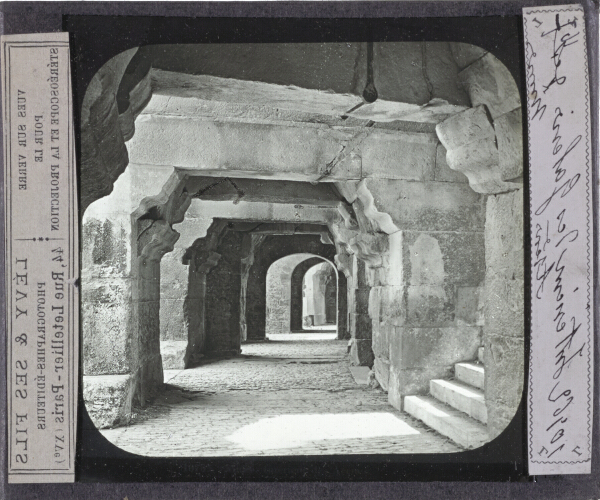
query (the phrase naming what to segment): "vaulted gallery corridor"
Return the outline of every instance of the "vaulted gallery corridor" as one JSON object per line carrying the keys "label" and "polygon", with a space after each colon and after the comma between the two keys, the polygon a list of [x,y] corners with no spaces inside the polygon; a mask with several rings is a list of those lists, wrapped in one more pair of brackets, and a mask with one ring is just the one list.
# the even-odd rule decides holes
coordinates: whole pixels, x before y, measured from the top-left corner
{"label": "vaulted gallery corridor", "polygon": [[514,416],[522,398],[524,359],[523,174],[521,107],[517,85],[507,68],[488,51],[460,43],[388,43],[236,44],[153,46],[134,48],[113,58],[94,77],[82,104],[82,340],[83,397],[90,423],[115,445],[134,453],[158,456],[435,453],[476,448],[501,435]]}

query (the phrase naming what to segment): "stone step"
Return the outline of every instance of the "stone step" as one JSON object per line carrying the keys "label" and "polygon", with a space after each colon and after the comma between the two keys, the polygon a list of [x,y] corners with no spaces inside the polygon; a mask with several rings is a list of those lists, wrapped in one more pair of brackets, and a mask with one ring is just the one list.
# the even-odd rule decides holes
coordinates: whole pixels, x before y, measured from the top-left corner
{"label": "stone step", "polygon": [[443,380],[430,380],[430,391],[431,395],[440,401],[456,409],[487,425],[487,409],[485,403],[484,395],[482,391],[470,385],[457,381]]}
{"label": "stone step", "polygon": [[484,363],[484,347],[479,347],[478,352],[478,360],[480,363]]}
{"label": "stone step", "polygon": [[404,400],[404,410],[441,434],[449,438],[461,446],[467,449],[472,449],[477,448],[488,442],[489,438],[486,426],[469,417],[463,413],[439,401],[431,396],[406,396]]}
{"label": "stone step", "polygon": [[458,380],[467,384],[483,390],[484,388],[485,373],[484,366],[481,364],[471,362],[455,363],[455,378]]}

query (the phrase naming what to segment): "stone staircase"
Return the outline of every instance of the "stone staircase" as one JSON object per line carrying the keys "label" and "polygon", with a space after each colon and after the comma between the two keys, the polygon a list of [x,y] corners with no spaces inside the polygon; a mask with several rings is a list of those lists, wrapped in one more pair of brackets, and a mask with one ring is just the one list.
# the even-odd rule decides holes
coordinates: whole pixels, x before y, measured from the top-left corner
{"label": "stone staircase", "polygon": [[484,381],[483,348],[480,348],[477,361],[459,363],[455,364],[455,376],[453,380],[436,379],[430,381],[430,395],[424,396],[406,396],[404,400],[404,410],[412,416],[422,421],[427,425],[466,449],[473,449],[481,446],[489,441],[487,426],[487,412],[484,396]]}

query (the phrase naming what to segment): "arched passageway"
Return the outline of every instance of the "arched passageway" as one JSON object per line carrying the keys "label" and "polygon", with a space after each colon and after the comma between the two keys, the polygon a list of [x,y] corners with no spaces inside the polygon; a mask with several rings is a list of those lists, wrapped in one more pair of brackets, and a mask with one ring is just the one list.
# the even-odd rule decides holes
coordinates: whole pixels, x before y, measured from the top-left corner
{"label": "arched passageway", "polygon": [[[273,263],[289,255],[293,255],[300,252],[319,256],[321,262],[325,260],[332,262],[336,252],[335,246],[330,243],[323,243],[321,237],[317,235],[296,235],[292,236],[268,236],[261,245],[260,250],[254,257],[254,263],[250,270],[246,295],[247,299],[247,312],[246,317],[248,329],[248,340],[265,340],[266,324],[267,272]],[[338,273],[338,288],[337,326],[338,338],[345,338],[347,333],[347,302],[346,298],[347,292],[346,279],[343,273]],[[291,309],[290,322],[292,327],[292,315],[297,318],[298,300],[297,287],[293,286],[298,282],[294,280],[295,269],[291,275],[290,304]],[[302,307],[300,307],[300,317],[302,314]]]}
{"label": "arched passageway", "polygon": [[[375,43],[376,61],[388,61],[377,69],[383,78],[378,105],[356,107],[360,44],[318,44],[310,49],[322,60],[329,57],[344,67],[336,93],[324,92],[322,76],[303,57],[305,46],[255,46],[248,49],[259,60],[272,53],[293,64],[271,81],[268,75],[248,74],[242,63],[248,53],[229,47],[237,66],[225,75],[218,72],[222,59],[211,45],[189,54],[216,71],[189,73],[164,63],[173,48],[141,48],[150,63],[142,65],[132,53],[119,55],[100,72],[93,88],[84,98],[82,124],[82,207],[90,206],[83,219],[82,320],[86,403],[92,397],[109,403],[88,408],[116,408],[112,414],[96,412],[109,425],[126,422],[133,401],[143,404],[163,387],[160,346],[161,281],[167,278],[166,259],[181,258],[189,276],[172,302],[187,336],[186,366],[208,355],[236,355],[244,339],[265,340],[265,272],[276,256],[268,252],[271,238],[318,238],[325,226],[333,244],[320,243],[340,271],[340,291],[346,278],[348,305],[349,312],[337,318],[352,334],[351,355],[355,363],[373,366],[373,374],[397,409],[404,408],[405,397],[427,395],[432,379],[450,377],[455,363],[474,359],[485,344],[485,394],[491,438],[501,433],[519,403],[523,369],[523,283],[521,111],[518,90],[506,68],[491,54],[463,44],[433,43]],[[246,209],[230,217],[213,207],[205,217],[227,219],[231,225],[193,246],[198,236],[188,210],[196,199]],[[294,226],[309,223],[321,224],[321,231],[296,236]],[[283,221],[291,227],[256,233],[254,226],[266,223],[276,226]],[[269,206],[259,218],[250,206],[263,203]],[[291,210],[283,219],[274,214],[280,204]],[[310,85],[293,75],[313,75]],[[425,63],[428,71],[408,71]],[[322,213],[311,217],[307,205]],[[406,89],[423,88],[413,96]],[[102,227],[102,237],[93,236]]]}
{"label": "arched passageway", "polygon": [[[290,278],[291,303],[290,326],[290,331],[299,333],[305,331],[303,321],[303,286],[304,278],[308,270],[324,261],[321,258],[313,257],[302,262],[295,267]],[[340,300],[341,293],[338,291],[338,300]]]}
{"label": "arched passageway", "polygon": [[[292,332],[296,333],[319,330],[319,328],[304,329],[306,317],[311,314],[306,311],[307,300],[314,303],[315,296],[312,292],[310,298],[306,296],[307,276],[307,271],[314,267],[325,263],[329,272],[323,284],[323,293],[318,295],[318,300],[323,302],[322,307],[324,314],[324,321],[320,323],[311,322],[311,326],[328,325],[327,331],[337,331],[338,301],[338,273],[333,264],[322,258],[309,254],[294,254],[282,258],[274,262],[267,271],[267,288],[266,335]],[[344,309],[340,314],[348,315]]]}

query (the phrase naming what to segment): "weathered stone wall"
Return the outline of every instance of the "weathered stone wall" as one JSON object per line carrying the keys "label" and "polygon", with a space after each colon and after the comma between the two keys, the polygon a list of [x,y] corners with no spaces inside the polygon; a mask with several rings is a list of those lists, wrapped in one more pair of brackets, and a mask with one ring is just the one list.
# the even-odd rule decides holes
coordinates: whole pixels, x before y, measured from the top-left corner
{"label": "weathered stone wall", "polygon": [[485,384],[485,391],[490,437],[494,438],[501,433],[512,419],[521,400],[524,376],[524,292],[523,215],[523,189],[508,193],[488,196],[488,200],[485,237],[487,251],[486,258],[485,315],[484,339]]}
{"label": "weathered stone wall", "polygon": [[[368,178],[353,186],[349,182],[342,189],[351,206],[342,210],[343,226],[338,225],[334,232],[345,245],[347,250],[364,263],[366,284],[356,280],[358,269],[354,271],[355,293],[368,294],[368,314],[358,309],[354,321],[371,322],[371,328],[362,328],[364,339],[354,339],[351,350],[354,362],[371,365],[379,384],[387,389],[390,402],[401,409],[404,395],[427,393],[430,379],[450,376],[455,362],[474,359],[481,342],[481,325],[479,295],[485,273],[484,228],[485,209],[483,197],[472,190],[464,176],[451,171],[440,153],[442,149],[439,145],[435,163],[421,173],[421,182],[409,182],[403,179]],[[357,309],[365,302],[355,300]],[[374,358],[369,359],[371,343]]]}
{"label": "weathered stone wall", "polygon": [[473,108],[457,115],[438,125],[438,134],[448,147],[448,160],[452,168],[466,174],[473,189],[487,195],[485,230],[486,265],[484,297],[485,324],[483,330],[485,377],[485,396],[488,415],[488,427],[491,440],[499,435],[511,421],[521,401],[524,378],[524,319],[523,188],[523,138],[521,101],[518,89],[511,74],[493,55],[473,46],[457,43],[450,46],[460,70],[458,77],[470,97]]}

